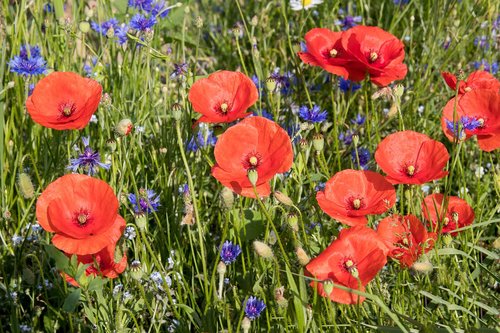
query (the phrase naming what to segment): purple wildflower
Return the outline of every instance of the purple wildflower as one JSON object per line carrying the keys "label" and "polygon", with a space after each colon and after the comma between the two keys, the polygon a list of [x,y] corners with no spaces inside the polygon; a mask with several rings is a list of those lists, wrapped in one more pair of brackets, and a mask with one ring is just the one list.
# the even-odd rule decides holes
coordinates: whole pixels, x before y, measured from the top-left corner
{"label": "purple wildflower", "polygon": [[299,115],[304,121],[308,121],[314,123],[320,123],[324,122],[327,118],[327,112],[325,111],[321,111],[320,107],[316,105],[314,105],[312,109],[310,109],[306,106],[301,106],[299,109]]}
{"label": "purple wildflower", "polygon": [[153,190],[141,189],[140,188],[138,197],[134,193],[130,193],[128,197],[129,201],[132,205],[135,213],[151,213],[157,211],[160,205],[159,200],[160,202],[160,198]]}
{"label": "purple wildflower", "polygon": [[23,45],[20,50],[20,54],[14,57],[9,61],[10,71],[25,76],[31,76],[38,75],[46,73],[46,62],[40,53],[40,48],[37,46]]}
{"label": "purple wildflower", "polygon": [[130,22],[130,27],[136,30],[141,31],[146,31],[146,29],[151,29],[157,22],[155,16],[150,16],[148,17],[141,14],[137,14],[132,17],[132,18]]}
{"label": "purple wildflower", "polygon": [[109,170],[110,164],[100,162],[100,155],[98,151],[94,151],[89,145],[89,138],[84,137],[82,140],[85,146],[83,152],[76,158],[70,160],[70,165],[66,168],[72,170],[72,172],[77,172],[80,167],[89,175],[93,175],[98,172],[99,167],[104,169]]}
{"label": "purple wildflower", "polygon": [[246,315],[249,319],[253,320],[259,317],[261,313],[266,307],[265,302],[253,296],[250,296],[247,301],[244,310]]}
{"label": "purple wildflower", "polygon": [[227,265],[228,265],[235,261],[240,253],[241,253],[241,249],[240,246],[229,241],[225,241],[225,242],[222,246],[220,254],[221,260]]}

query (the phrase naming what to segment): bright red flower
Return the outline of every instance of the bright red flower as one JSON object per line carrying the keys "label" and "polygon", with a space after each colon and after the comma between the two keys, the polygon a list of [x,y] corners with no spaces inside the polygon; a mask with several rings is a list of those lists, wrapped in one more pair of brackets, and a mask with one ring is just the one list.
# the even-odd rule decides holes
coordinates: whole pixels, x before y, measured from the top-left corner
{"label": "bright red flower", "polygon": [[346,65],[352,58],[348,56],[342,45],[342,40],[341,40],[343,32],[334,32],[326,28],[315,28],[306,33],[305,39],[307,50],[306,52],[299,52],[298,54],[302,61],[307,64],[320,67],[329,72],[341,76],[347,79],[349,75]]}
{"label": "bright red flower", "polygon": [[55,233],[52,242],[59,249],[69,254],[86,255],[95,254],[111,244],[115,244],[121,236],[125,226],[125,221],[118,213],[118,201],[111,187],[105,182],[86,175],[70,174],[59,178],[47,186],[37,201],[36,214],[39,223],[46,231]]}
{"label": "bright red flower", "polygon": [[81,129],[86,126],[97,109],[101,98],[102,91],[102,87],[97,81],[84,77],[72,72],[53,72],[39,81],[35,87],[32,94],[26,101],[26,107],[28,112],[33,120],[43,126],[57,130],[74,129]]}
{"label": "bright red flower", "polygon": [[256,185],[258,195],[262,197],[270,195],[270,186],[269,182],[276,174],[288,171],[291,167],[293,160],[293,153],[290,138],[286,132],[274,122],[262,117],[255,116],[247,118],[226,130],[218,139],[214,151],[216,162],[212,169],[212,175],[224,185],[233,191],[243,196],[255,198],[253,188],[247,176],[249,170],[256,170],[259,176]]}
{"label": "bright red flower", "polygon": [[454,196],[448,196],[448,203],[446,212],[443,206],[444,195],[439,193],[432,194],[425,197],[422,206],[422,211],[425,219],[432,222],[434,226],[434,230],[438,230],[438,222],[442,221],[443,226],[441,232],[444,233],[450,233],[453,237],[459,232],[454,232],[455,229],[461,228],[472,224],[475,217],[472,207],[464,200]]}
{"label": "bright red flower", "polygon": [[[465,140],[476,134],[480,149],[484,151],[490,152],[496,149],[500,148],[500,94],[498,91],[481,89],[475,89],[465,94],[457,97],[458,103],[454,97],[449,101],[444,108],[441,120],[442,129],[447,137],[452,141],[456,135],[461,140]],[[453,113],[456,109],[456,114]]]}
{"label": "bright red flower", "polygon": [[432,139],[424,134],[408,130],[391,134],[384,138],[379,144],[375,153],[375,159],[380,168],[387,174],[387,180],[393,184],[423,184],[432,180],[440,179],[448,174],[444,169],[449,159],[449,155],[445,147],[442,143]]}
{"label": "bright red flower", "polygon": [[367,215],[381,214],[385,212],[394,205],[396,198],[396,193],[394,187],[381,175],[375,172],[369,171],[361,171],[348,169],[336,173],[325,185],[325,190],[317,192],[316,198],[321,209],[328,215],[342,223],[352,226],[368,224]]}
{"label": "bright red flower", "polygon": [[407,67],[403,62],[405,56],[404,45],[398,38],[378,27],[358,25],[346,31],[342,37],[342,46],[357,63],[350,63],[348,70],[350,79],[354,81],[362,81],[367,73],[370,75],[370,81],[379,86],[387,86],[393,81],[403,79],[406,75],[407,71]]}
{"label": "bright red flower", "polygon": [[403,267],[410,267],[418,259],[420,255],[428,252],[433,248],[436,238],[436,234],[428,232],[422,222],[415,215],[408,215],[403,217],[398,215],[392,215],[381,220],[377,228],[377,233],[386,245],[389,251],[388,256],[397,260]]}
{"label": "bright red flower", "polygon": [[[78,262],[84,264],[91,264],[84,273],[88,276],[92,275],[97,277],[97,275],[113,279],[115,278],[124,271],[127,265],[127,256],[124,254],[118,263],[114,261],[114,256],[116,244],[111,244],[95,254],[91,255],[78,256]],[[64,273],[63,275],[68,283],[69,283],[76,287],[79,286],[74,278]]]}
{"label": "bright red flower", "polygon": [[251,113],[246,113],[247,109],[257,101],[258,97],[258,92],[256,87],[252,80],[242,73],[223,70],[213,73],[206,78],[199,79],[194,83],[190,89],[188,98],[192,105],[194,110],[202,115],[197,122],[214,123],[228,123],[247,116],[251,115]]}
{"label": "bright red flower", "polygon": [[[479,89],[495,90],[497,93],[500,88],[500,81],[488,72],[479,70],[481,71],[476,71],[470,74],[468,78],[464,81],[460,81],[458,93],[463,94],[472,90]],[[448,86],[454,91],[456,90],[457,79],[456,76],[448,72],[442,72],[441,74],[445,81]]]}
{"label": "bright red flower", "polygon": [[309,263],[306,267],[306,273],[310,276],[322,282],[314,281],[310,284],[321,296],[328,297],[333,301],[345,304],[354,304],[363,302],[365,298],[349,292],[334,287],[328,296],[325,291],[323,283],[329,280],[333,283],[357,290],[364,291],[367,284],[373,279],[386,263],[387,249],[375,231],[365,226],[358,226],[347,229],[344,229],[340,232],[339,237],[335,240],[320,254]]}

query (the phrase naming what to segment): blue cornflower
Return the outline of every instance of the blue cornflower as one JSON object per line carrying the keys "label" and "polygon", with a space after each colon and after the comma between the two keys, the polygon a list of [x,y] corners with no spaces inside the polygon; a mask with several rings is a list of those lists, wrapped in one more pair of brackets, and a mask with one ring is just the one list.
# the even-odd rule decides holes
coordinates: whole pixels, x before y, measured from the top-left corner
{"label": "blue cornflower", "polygon": [[340,141],[342,141],[344,145],[350,145],[352,142],[352,138],[355,133],[351,130],[350,129],[348,130],[340,133],[338,138],[339,138]]}
{"label": "blue cornflower", "polygon": [[149,11],[152,6],[153,1],[151,0],[129,0],[128,2],[128,6],[131,7],[141,10]]}
{"label": "blue cornflower", "polygon": [[326,184],[324,182],[320,182],[322,183],[318,183],[315,187],[314,189],[317,193],[319,191],[323,191],[325,188]]}
{"label": "blue cornflower", "polygon": [[265,302],[253,296],[250,296],[248,299],[244,310],[246,315],[249,319],[253,320],[259,317],[261,313],[266,307]]}
{"label": "blue cornflower", "polygon": [[290,72],[285,72],[282,76],[280,73],[280,68],[276,67],[269,77],[269,79],[271,79],[276,83],[276,87],[275,91],[281,90],[280,91],[281,93],[285,95],[290,93],[291,89],[291,85],[295,84],[296,78],[294,74]]}
{"label": "blue cornflower", "polygon": [[488,72],[494,75],[497,74],[498,70],[498,62],[493,62],[489,63],[487,60],[483,59],[480,61],[473,62],[473,64],[476,70],[483,70]]}
{"label": "blue cornflower", "polygon": [[474,117],[462,116],[459,121],[455,122],[445,119],[446,127],[452,132],[454,137],[461,139],[465,138],[466,136],[465,130],[472,131],[476,130],[477,128],[481,127],[485,124]]}
{"label": "blue cornflower", "polygon": [[463,125],[463,128],[467,130],[472,131],[482,126],[483,126],[483,122],[479,120],[474,117],[462,116],[460,119]]}
{"label": "blue cornflower", "polygon": [[146,10],[150,15],[156,16],[161,18],[165,18],[169,14],[170,8],[168,7],[166,2],[162,0],[157,2],[150,6],[150,8]]}
{"label": "blue cornflower", "polygon": [[141,14],[137,14],[132,17],[132,18],[130,22],[130,27],[136,30],[140,31],[144,31],[147,29],[151,29],[157,22],[155,16],[151,16],[147,17]]}
{"label": "blue cornflower", "polygon": [[310,109],[306,106],[301,106],[299,109],[299,115],[302,120],[307,121],[314,123],[320,123],[324,122],[327,118],[327,112],[325,111],[321,111],[320,107],[316,105],[314,105],[312,109]]}
{"label": "blue cornflower", "polygon": [[355,26],[362,21],[362,17],[360,16],[353,16],[347,15],[349,11],[345,11],[341,9],[340,8],[339,13],[339,15],[343,18],[340,20],[335,20],[334,24],[340,26],[342,30],[347,30]]}
{"label": "blue cornflower", "polygon": [[187,145],[187,150],[190,151],[195,152],[199,149],[204,147],[213,146],[215,145],[217,141],[217,137],[213,135],[213,131],[208,128],[208,127],[200,125],[200,129],[197,133],[195,137],[194,135],[190,140]]}
{"label": "blue cornflower", "polygon": [[352,81],[344,79],[341,77],[340,76],[338,83],[339,88],[343,93],[350,91],[350,92],[354,92],[360,89],[361,88],[361,84],[353,83]]}
{"label": "blue cornflower", "polygon": [[137,196],[134,194],[130,193],[128,197],[129,201],[133,206],[135,213],[151,213],[157,211],[160,205],[159,200],[160,202],[160,198],[153,190],[139,189],[139,195]]}
{"label": "blue cornflower", "polygon": [[353,119],[351,119],[351,123],[356,125],[361,126],[365,123],[366,117],[362,116],[361,114],[357,114],[355,118]]}
{"label": "blue cornflower", "polygon": [[229,241],[225,241],[225,242],[222,247],[221,250],[220,256],[222,261],[227,265],[228,265],[235,261],[240,253],[241,253],[241,249],[240,246]]}
{"label": "blue cornflower", "polygon": [[119,23],[117,19],[113,18],[112,18],[107,21],[105,21],[100,24],[96,22],[91,22],[91,28],[98,33],[99,33],[104,36],[106,36],[109,30],[111,29],[114,31],[116,27],[117,27]]}
{"label": "blue cornflower", "polygon": [[187,63],[181,63],[177,64],[172,64],[174,65],[174,69],[171,74],[169,78],[174,79],[178,77],[185,77],[186,74],[188,70],[188,66]]}
{"label": "blue cornflower", "polygon": [[477,37],[474,39],[474,46],[477,46],[481,48],[488,49],[489,47],[488,37],[484,35]]}
{"label": "blue cornflower", "polygon": [[[351,154],[351,158],[355,168],[357,168],[361,167],[362,169],[366,169],[371,157],[370,152],[368,149],[360,147],[361,148],[357,148],[358,156],[358,157],[356,156],[356,150],[352,150]],[[359,165],[358,164],[358,158],[359,157]]]}
{"label": "blue cornflower", "polygon": [[40,53],[40,48],[37,46],[23,45],[20,50],[20,54],[14,57],[9,61],[10,71],[25,76],[31,76],[38,75],[46,73],[46,62],[43,58]]}
{"label": "blue cornflower", "polygon": [[97,173],[99,166],[109,171],[110,164],[100,162],[100,155],[98,151],[94,151],[89,145],[89,138],[84,137],[82,140],[85,147],[83,153],[76,158],[70,160],[70,165],[66,168],[72,170],[72,172],[77,172],[78,169],[81,168],[89,175],[93,175],[93,174]]}
{"label": "blue cornflower", "polygon": [[13,245],[16,246],[20,245],[22,243],[23,239],[24,238],[18,235],[14,235],[11,240],[12,240]]}

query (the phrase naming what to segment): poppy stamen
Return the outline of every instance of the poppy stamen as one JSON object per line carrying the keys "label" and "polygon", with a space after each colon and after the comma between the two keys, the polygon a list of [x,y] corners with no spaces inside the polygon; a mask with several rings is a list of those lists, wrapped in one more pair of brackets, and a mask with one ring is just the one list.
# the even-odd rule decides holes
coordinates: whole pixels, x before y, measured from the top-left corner
{"label": "poppy stamen", "polygon": [[262,161],[262,155],[256,152],[252,152],[246,156],[243,160],[242,163],[244,168],[248,170],[253,170],[260,166]]}
{"label": "poppy stamen", "polygon": [[330,57],[334,58],[338,55],[338,51],[334,48],[332,48],[329,52]]}
{"label": "poppy stamen", "polygon": [[413,176],[415,172],[415,166],[411,165],[409,165],[406,169],[406,171],[409,176]]}
{"label": "poppy stamen", "polygon": [[354,209],[358,210],[360,208],[361,204],[361,200],[359,199],[354,199],[352,203],[354,208]]}
{"label": "poppy stamen", "polygon": [[374,51],[372,51],[369,56],[370,63],[371,62],[375,62],[378,58],[379,57],[377,53]]}
{"label": "poppy stamen", "polygon": [[82,227],[88,224],[90,221],[91,220],[89,212],[87,210],[81,209],[80,211],[75,214],[74,220],[77,224],[78,226],[82,226]]}
{"label": "poppy stamen", "polygon": [[76,107],[75,103],[71,102],[64,102],[66,103],[62,103],[59,107],[59,110],[63,117],[69,117],[76,111]]}
{"label": "poppy stamen", "polygon": [[452,220],[456,223],[458,223],[459,218],[459,214],[457,212],[453,212],[452,215]]}

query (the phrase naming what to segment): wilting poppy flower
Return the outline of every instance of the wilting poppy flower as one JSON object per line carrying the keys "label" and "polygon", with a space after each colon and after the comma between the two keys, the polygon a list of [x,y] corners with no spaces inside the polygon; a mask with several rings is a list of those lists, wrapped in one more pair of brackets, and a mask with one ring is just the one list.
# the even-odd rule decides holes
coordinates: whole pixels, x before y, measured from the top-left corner
{"label": "wilting poppy flower", "polygon": [[111,244],[115,244],[121,236],[125,227],[125,221],[118,213],[118,200],[110,186],[103,181],[82,174],[70,174],[61,177],[49,184],[38,199],[36,209],[36,215],[39,223],[46,231],[55,233],[52,241],[55,246],[66,253],[81,255],[95,254]]}
{"label": "wilting poppy flower", "polygon": [[[110,244],[97,253],[92,255],[85,255],[77,257],[79,263],[91,265],[86,269],[85,274],[88,276],[92,275],[106,277],[111,279],[115,278],[124,271],[127,265],[127,256],[124,254],[119,262],[115,262],[114,257],[116,244]],[[74,286],[78,287],[78,283],[74,279],[74,278],[64,273],[63,275],[68,283],[72,284]]]}
{"label": "wilting poppy flower", "polygon": [[256,170],[258,175],[256,186],[259,196],[268,196],[270,192],[270,186],[269,182],[276,174],[288,171],[291,167],[293,159],[293,153],[290,138],[286,132],[274,122],[263,117],[255,116],[246,119],[226,130],[219,138],[215,146],[214,152],[216,163],[212,169],[212,175],[224,185],[240,195],[255,198],[253,188],[247,176],[250,170]]}
{"label": "wilting poppy flower", "polygon": [[425,219],[432,222],[434,226],[434,230],[438,231],[438,223],[442,220],[442,233],[450,233],[453,237],[458,233],[453,230],[467,226],[473,223],[475,215],[471,206],[464,200],[454,196],[448,196],[448,203],[446,212],[443,207],[444,195],[439,193],[432,194],[424,198],[422,205],[422,211]]}
{"label": "wilting poppy flower", "polygon": [[[500,88],[500,81],[496,79],[493,75],[485,71],[476,71],[470,74],[468,78],[464,81],[460,81],[459,85],[458,94],[464,94],[472,90],[479,89],[484,89],[493,90],[497,92]],[[456,90],[457,79],[456,76],[448,72],[442,72],[441,74],[445,81],[448,86],[454,91]]]}
{"label": "wilting poppy flower", "polygon": [[[500,93],[494,90],[474,89],[468,93],[458,97],[458,103],[455,98],[449,100],[444,108],[441,121],[442,128],[445,134],[451,141],[456,137],[460,140],[465,140],[476,134],[480,149],[484,151],[490,152],[496,149],[500,148]],[[456,114],[453,113],[456,109]]]}
{"label": "wilting poppy flower", "polygon": [[366,215],[382,214],[394,205],[396,198],[396,193],[394,187],[381,175],[375,172],[369,171],[361,171],[349,169],[336,173],[325,185],[324,190],[317,192],[316,198],[321,209],[327,214],[333,218],[343,223],[351,226],[364,225],[368,222]]}
{"label": "wilting poppy flower", "polygon": [[256,87],[252,80],[242,73],[229,71],[219,71],[209,75],[208,77],[197,80],[190,89],[188,98],[192,105],[194,110],[202,115],[197,122],[214,123],[228,123],[240,118],[251,115],[253,113],[246,113],[247,109],[257,101],[258,97],[258,92]]}
{"label": "wilting poppy flower", "polygon": [[377,228],[377,233],[386,245],[389,251],[388,256],[397,260],[403,267],[410,267],[418,259],[421,254],[426,253],[433,248],[436,238],[436,234],[428,232],[422,222],[415,215],[408,215],[403,217],[398,215],[392,215],[381,220]]}
{"label": "wilting poppy flower", "polygon": [[33,91],[26,101],[27,110],[33,120],[43,126],[57,130],[74,129],[81,129],[86,126],[97,109],[101,98],[102,88],[98,82],[89,78],[85,78],[75,73],[69,72],[53,72],[38,82]]}
{"label": "wilting poppy flower", "polygon": [[444,169],[449,159],[449,155],[445,147],[442,143],[432,139],[424,134],[408,130],[390,134],[380,142],[375,153],[375,159],[380,168],[387,174],[387,180],[393,184],[423,184],[432,180],[440,179],[448,174]]}
{"label": "wilting poppy flower", "polygon": [[326,28],[315,28],[306,33],[305,38],[307,51],[298,53],[299,56],[304,63],[315,66],[318,66],[329,72],[343,77],[347,79],[349,75],[347,68],[347,64],[351,58],[343,48],[341,39],[343,32],[334,32]]}
{"label": "wilting poppy flower", "polygon": [[366,286],[376,275],[386,263],[387,249],[375,231],[365,226],[357,226],[348,229],[344,229],[340,232],[339,237],[335,240],[320,254],[309,263],[306,267],[306,274],[320,281],[314,281],[310,284],[321,296],[328,297],[333,301],[345,304],[354,304],[363,302],[365,298],[349,292],[334,287],[328,294],[325,290],[325,282],[327,281],[360,291],[364,291]]}
{"label": "wilting poppy flower", "polygon": [[406,75],[407,71],[407,67],[403,62],[405,56],[404,45],[398,38],[378,27],[358,25],[346,31],[342,37],[342,46],[353,59],[356,63],[351,62],[348,67],[349,75],[349,79],[353,81],[362,81],[367,73],[370,75],[370,81],[379,86],[387,86],[393,81],[403,79]]}

